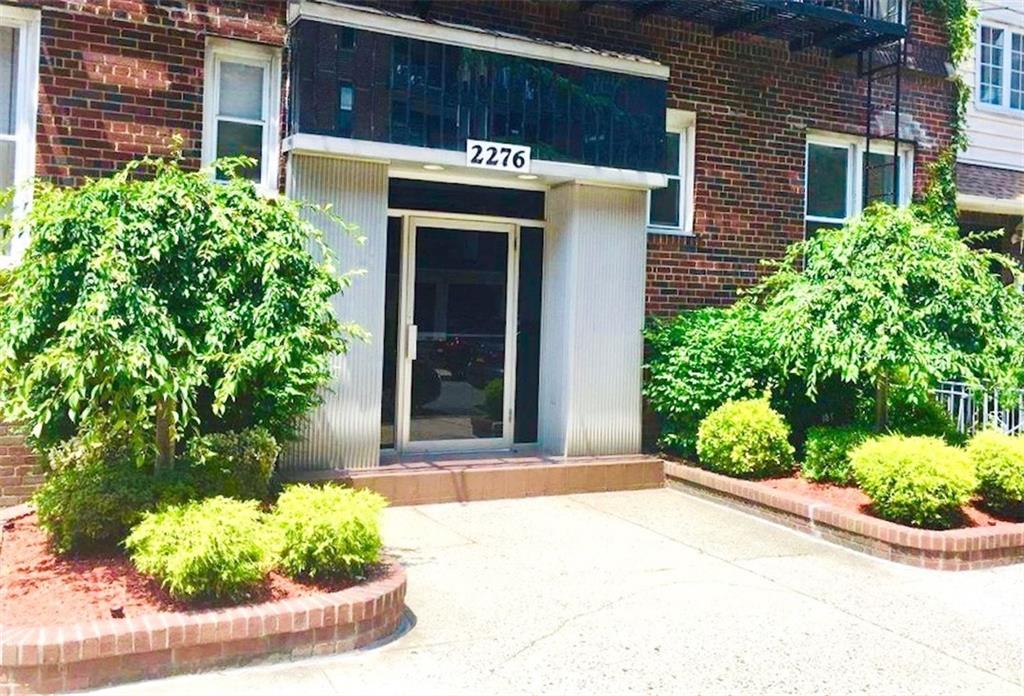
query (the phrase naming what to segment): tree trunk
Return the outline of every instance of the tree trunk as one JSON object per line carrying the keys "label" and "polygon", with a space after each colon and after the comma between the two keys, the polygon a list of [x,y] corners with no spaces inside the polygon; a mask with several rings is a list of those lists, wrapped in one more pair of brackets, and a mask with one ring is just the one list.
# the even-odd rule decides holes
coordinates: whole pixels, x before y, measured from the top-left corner
{"label": "tree trunk", "polygon": [[885,431],[888,425],[889,415],[888,411],[889,405],[889,379],[888,375],[883,373],[878,376],[876,380],[875,413],[875,430],[880,433]]}
{"label": "tree trunk", "polygon": [[158,399],[156,406],[156,420],[155,424],[156,434],[157,455],[156,470],[165,470],[173,467],[176,435],[172,420],[175,409],[174,401],[170,399]]}

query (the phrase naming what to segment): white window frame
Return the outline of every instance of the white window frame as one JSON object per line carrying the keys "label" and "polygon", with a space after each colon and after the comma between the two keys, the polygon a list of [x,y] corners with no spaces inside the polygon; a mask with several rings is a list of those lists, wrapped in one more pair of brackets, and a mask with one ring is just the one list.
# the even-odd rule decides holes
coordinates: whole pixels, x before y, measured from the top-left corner
{"label": "white window frame", "polygon": [[[868,13],[872,18],[887,21],[892,21],[885,16],[886,13],[882,12],[882,3],[887,0],[872,0],[868,8]],[[900,23],[906,25],[908,22],[909,9],[907,0],[900,0],[898,12],[899,12],[901,21]]]}
{"label": "white window frame", "polygon": [[674,109],[668,109],[666,113],[666,132],[678,134],[680,138],[679,152],[678,175],[668,175],[668,179],[678,179],[680,183],[679,225],[671,226],[652,224],[650,220],[652,191],[648,190],[646,216],[648,233],[687,236],[693,236],[694,208],[694,182],[696,113]]}
{"label": "white window frame", "polygon": [[[863,168],[866,145],[866,139],[862,137],[820,132],[812,132],[807,135],[805,148],[804,189],[804,227],[806,235],[806,223],[810,222],[842,224],[850,217],[858,213],[863,207]],[[847,150],[846,218],[835,218],[808,214],[809,180],[809,150],[812,145],[829,147]],[[906,207],[911,203],[913,194],[914,146],[910,143],[901,143],[899,150],[900,163],[899,186],[899,207]],[[892,143],[880,140],[871,140],[871,153],[890,155],[894,152]]]}
{"label": "white window frame", "polygon": [[[1017,29],[1005,25],[988,22],[980,22],[978,26],[975,44],[975,80],[974,99],[976,107],[982,110],[992,111],[1024,118],[1024,101],[1021,107],[1011,107],[1013,39],[1015,35],[1020,37],[1020,41],[1024,44],[1024,30]],[[1000,103],[996,104],[982,101],[981,96],[981,74],[982,70],[981,51],[982,28],[993,30],[1001,30],[1003,34],[1001,73],[1002,77]]]}
{"label": "white window frame", "polygon": [[216,159],[217,145],[217,130],[219,106],[220,66],[224,61],[264,67],[263,100],[264,119],[260,122],[232,117],[228,120],[263,125],[261,176],[257,186],[263,193],[272,194],[278,191],[280,150],[281,68],[281,48],[222,38],[211,38],[207,40],[205,62],[204,97],[204,117],[202,151],[202,166],[208,166]]}
{"label": "white window frame", "polygon": [[[36,150],[36,131],[37,125],[41,14],[39,10],[19,7],[0,6],[0,26],[13,28],[19,30],[17,82],[15,121],[15,133],[11,135],[0,135],[0,139],[12,140],[16,143],[15,150],[14,180],[16,188],[13,204],[12,216],[16,219],[25,215],[31,205],[33,191],[28,182],[35,176]],[[28,243],[28,235],[23,233],[11,240],[7,253],[0,254],[0,267],[9,267],[19,261]]]}

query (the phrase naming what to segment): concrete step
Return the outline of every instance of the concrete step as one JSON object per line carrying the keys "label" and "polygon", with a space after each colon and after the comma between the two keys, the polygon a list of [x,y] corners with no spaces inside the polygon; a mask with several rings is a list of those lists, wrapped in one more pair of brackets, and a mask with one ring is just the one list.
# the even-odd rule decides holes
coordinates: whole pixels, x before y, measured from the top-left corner
{"label": "concrete step", "polygon": [[556,458],[538,455],[518,457],[482,458],[455,457],[450,459],[436,458],[406,461],[370,470],[340,470],[309,472],[291,472],[284,477],[288,481],[331,481],[376,491],[390,500],[392,505],[406,505],[457,502],[608,491],[633,490],[663,487],[665,479],[662,459],[642,455]]}

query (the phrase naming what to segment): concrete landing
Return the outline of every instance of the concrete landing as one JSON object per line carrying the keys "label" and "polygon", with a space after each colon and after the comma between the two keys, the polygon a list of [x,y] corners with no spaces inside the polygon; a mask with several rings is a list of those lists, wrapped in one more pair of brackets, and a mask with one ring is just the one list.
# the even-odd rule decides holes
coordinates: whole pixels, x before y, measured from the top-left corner
{"label": "concrete landing", "polygon": [[368,470],[337,470],[306,472],[287,472],[281,477],[285,481],[334,481],[373,490],[387,497],[393,505],[403,505],[490,500],[495,499],[661,488],[664,484],[663,463],[659,458],[642,455],[627,455],[584,457],[557,457],[536,453],[409,455],[384,462],[380,468]]}

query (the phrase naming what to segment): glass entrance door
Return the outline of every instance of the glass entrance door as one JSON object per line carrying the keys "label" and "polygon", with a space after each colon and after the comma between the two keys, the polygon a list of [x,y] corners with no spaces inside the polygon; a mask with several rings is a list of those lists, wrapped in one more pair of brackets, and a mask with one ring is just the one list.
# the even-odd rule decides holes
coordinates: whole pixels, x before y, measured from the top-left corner
{"label": "glass entrance door", "polygon": [[401,448],[413,450],[485,449],[511,446],[512,439],[515,342],[515,226],[511,224],[423,218],[412,218],[405,239],[406,269],[404,308],[405,348],[401,434]]}

